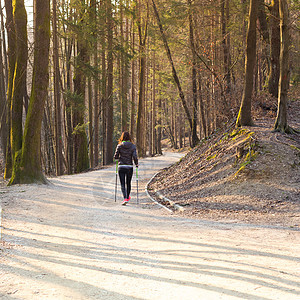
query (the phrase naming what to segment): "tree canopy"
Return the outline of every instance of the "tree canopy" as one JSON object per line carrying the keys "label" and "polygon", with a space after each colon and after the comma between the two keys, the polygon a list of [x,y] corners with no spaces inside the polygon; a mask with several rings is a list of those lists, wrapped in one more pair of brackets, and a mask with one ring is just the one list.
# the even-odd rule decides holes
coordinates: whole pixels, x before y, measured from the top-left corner
{"label": "tree canopy", "polygon": [[[296,89],[299,82],[299,38],[297,34],[297,20],[298,2],[291,0],[212,1],[204,0],[100,0],[53,0],[33,1],[26,8],[23,0],[5,0],[4,7],[1,11],[0,107],[1,111],[1,149],[5,158],[5,176],[12,183],[27,182],[21,179],[23,175],[32,178],[31,182],[45,182],[45,175],[57,175],[77,173],[113,162],[113,152],[121,132],[125,130],[130,131],[136,143],[140,156],[162,154],[162,140],[168,139],[174,148],[195,147],[199,141],[235,122],[239,126],[254,124],[250,109],[261,94],[278,104],[278,113],[274,127],[278,130],[289,131],[286,109],[289,85]],[[33,17],[33,23],[27,21],[28,11]]]}

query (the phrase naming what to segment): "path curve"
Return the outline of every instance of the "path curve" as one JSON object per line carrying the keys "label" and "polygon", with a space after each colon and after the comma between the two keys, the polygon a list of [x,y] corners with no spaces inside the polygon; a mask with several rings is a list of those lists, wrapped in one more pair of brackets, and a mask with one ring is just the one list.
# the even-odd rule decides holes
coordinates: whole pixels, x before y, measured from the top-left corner
{"label": "path curve", "polygon": [[133,180],[132,202],[127,206],[121,206],[121,193],[116,204],[114,201],[115,167],[82,174],[51,179],[51,186],[33,185],[6,187],[0,190],[0,196],[2,208],[2,237],[0,247],[0,299],[7,299],[206,299],[300,299],[299,248],[299,231],[288,228],[261,226],[252,226],[238,223],[234,220],[226,223],[186,219],[170,214],[149,200],[145,195],[144,187],[148,180],[160,169],[178,160],[181,155],[174,153],[168,153],[160,157],[143,159],[140,164],[140,204],[136,205],[136,186]]}

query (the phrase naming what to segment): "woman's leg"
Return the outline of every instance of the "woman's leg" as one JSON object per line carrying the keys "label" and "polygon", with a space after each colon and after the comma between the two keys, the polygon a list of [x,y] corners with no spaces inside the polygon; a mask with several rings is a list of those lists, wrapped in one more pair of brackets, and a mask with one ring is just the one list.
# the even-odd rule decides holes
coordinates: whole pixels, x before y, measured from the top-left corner
{"label": "woman's leg", "polygon": [[126,175],[127,175],[126,177],[127,193],[127,199],[129,199],[131,190],[131,182],[133,174],[133,168],[129,168],[131,169],[128,169],[128,171]]}
{"label": "woman's leg", "polygon": [[118,170],[121,186],[121,188],[124,199],[127,199],[127,193],[125,185],[125,178],[127,171],[128,170],[122,169],[120,167],[119,172]]}

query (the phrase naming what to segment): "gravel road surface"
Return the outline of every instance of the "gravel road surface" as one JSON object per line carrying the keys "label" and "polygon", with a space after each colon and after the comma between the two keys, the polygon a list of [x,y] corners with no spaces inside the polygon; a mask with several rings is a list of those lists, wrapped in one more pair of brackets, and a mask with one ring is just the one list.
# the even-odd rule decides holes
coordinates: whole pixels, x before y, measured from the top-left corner
{"label": "gravel road surface", "polygon": [[163,156],[141,160],[139,171],[139,204],[136,203],[136,181],[133,177],[132,201],[126,206],[121,205],[121,194],[119,190],[116,204],[114,201],[115,167],[82,174],[51,179],[49,185],[32,185],[5,187],[0,190],[2,214],[0,254],[0,299],[185,299],[300,299],[300,263],[299,231],[293,228],[244,225],[233,219],[225,223],[181,218],[172,214],[149,200],[144,192],[145,184],[158,170],[178,160],[181,155],[174,153],[167,153]]}

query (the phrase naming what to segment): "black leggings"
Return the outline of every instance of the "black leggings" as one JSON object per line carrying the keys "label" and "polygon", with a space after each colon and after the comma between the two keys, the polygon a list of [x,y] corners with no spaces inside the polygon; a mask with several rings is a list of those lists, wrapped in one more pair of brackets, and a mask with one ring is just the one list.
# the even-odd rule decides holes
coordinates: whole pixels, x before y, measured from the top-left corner
{"label": "black leggings", "polygon": [[119,170],[118,170],[121,186],[121,188],[124,199],[128,199],[131,191],[131,183],[133,172],[133,168],[119,168]]}

